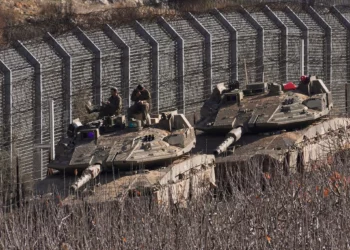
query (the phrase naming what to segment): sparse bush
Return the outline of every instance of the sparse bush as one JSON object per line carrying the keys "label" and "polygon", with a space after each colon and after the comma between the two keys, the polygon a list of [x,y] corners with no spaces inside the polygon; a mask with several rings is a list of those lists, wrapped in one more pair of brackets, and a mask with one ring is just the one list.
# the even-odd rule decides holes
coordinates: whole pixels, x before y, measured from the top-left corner
{"label": "sparse bush", "polygon": [[2,40],[1,47],[7,46],[18,40],[24,41],[43,37],[48,32],[55,34],[64,32],[72,29],[73,24],[69,22],[75,16],[71,0],[67,0],[64,4],[57,2],[44,2],[41,6],[40,13],[36,16],[22,18],[24,16],[14,11],[3,10],[4,14],[0,12],[0,28],[1,32],[0,37]]}
{"label": "sparse bush", "polygon": [[[280,171],[275,172],[273,180],[266,176],[269,182],[265,192],[255,178],[247,179],[248,185],[240,191],[234,189],[231,194],[224,194],[219,198],[213,195],[190,203],[186,209],[173,206],[170,210],[163,208],[149,199],[134,198],[130,200],[95,204],[78,201],[70,205],[62,205],[56,196],[45,198],[28,203],[24,208],[7,213],[0,209],[0,243],[3,249],[21,248],[56,249],[63,244],[70,245],[74,249],[243,249],[348,249],[350,226],[350,214],[348,207],[350,200],[350,179],[349,158],[347,154],[335,156],[332,167],[325,165],[310,173],[286,175]],[[252,166],[259,170],[257,165]],[[236,183],[231,183],[233,188]]]}
{"label": "sparse bush", "polygon": [[0,151],[0,195],[2,199],[2,205],[8,204],[13,202],[13,200],[16,188],[16,184],[15,173],[14,169],[11,165],[11,158],[8,152],[4,150]]}
{"label": "sparse bush", "polygon": [[15,156],[11,157],[7,150],[0,150],[0,195],[1,205],[7,207],[11,207],[14,205],[20,205],[27,197],[32,197],[33,193],[33,181],[30,175],[23,174],[20,168],[17,168],[17,162],[18,158]]}
{"label": "sparse bush", "polygon": [[17,13],[12,10],[4,10],[3,7],[0,6],[0,47],[4,47],[7,45],[8,41],[8,27],[15,25],[15,20],[17,19],[18,15],[18,13]]}
{"label": "sparse bush", "polygon": [[177,8],[183,11],[198,12],[204,12],[210,10],[214,8],[224,8],[228,6],[234,6],[245,3],[243,2],[245,1],[235,0],[192,0],[188,1],[182,0],[175,0],[177,1],[173,1],[173,5]]}
{"label": "sparse bush", "polygon": [[75,11],[73,7],[73,2],[72,0],[68,0],[64,2],[66,3],[58,2],[46,2],[42,3],[39,15],[44,19],[59,19],[66,18],[70,16],[74,15]]}
{"label": "sparse bush", "polygon": [[[112,25],[119,25],[132,23],[136,20],[153,20],[160,16],[167,17],[172,17],[182,15],[189,11],[195,13],[205,12],[214,8],[223,9],[237,6],[242,4],[247,5],[259,2],[263,7],[266,3],[264,1],[250,0],[219,0],[215,1],[209,0],[195,0],[185,1],[181,0],[171,1],[170,8],[158,8],[147,6],[131,7],[126,4],[115,4],[114,7],[104,9],[100,11],[87,11],[79,12],[75,7],[72,0],[68,0],[63,3],[59,1],[40,2],[40,12],[35,15],[24,18],[17,12],[5,10],[2,14],[0,8],[0,29],[2,32],[0,36],[3,40],[0,46],[8,45],[17,40],[25,41],[43,37],[48,31],[52,34],[57,35],[70,31],[77,26],[87,29],[101,28],[104,24],[108,23]],[[300,1],[290,1],[290,3],[300,3]]]}

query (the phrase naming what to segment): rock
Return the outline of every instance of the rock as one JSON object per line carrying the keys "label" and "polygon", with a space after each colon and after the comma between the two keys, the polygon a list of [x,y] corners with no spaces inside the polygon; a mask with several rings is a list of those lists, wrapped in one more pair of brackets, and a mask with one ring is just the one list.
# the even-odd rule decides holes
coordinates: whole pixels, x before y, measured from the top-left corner
{"label": "rock", "polygon": [[140,7],[144,5],[143,3],[143,0],[138,0],[137,2],[136,0],[136,4],[139,8]]}
{"label": "rock", "polygon": [[144,4],[144,0],[108,0],[112,3],[120,3],[126,6],[143,6]]}
{"label": "rock", "polygon": [[73,249],[70,245],[70,244],[63,242],[60,244],[60,250],[73,250]]}
{"label": "rock", "polygon": [[23,6],[23,4],[21,2],[17,2],[13,5],[17,8],[22,8]]}
{"label": "rock", "polygon": [[35,23],[36,19],[32,16],[27,17],[25,20],[27,23]]}
{"label": "rock", "polygon": [[109,5],[109,1],[107,0],[99,0],[99,3],[106,5]]}
{"label": "rock", "polygon": [[21,15],[25,14],[24,13],[24,11],[22,9],[18,8],[14,8],[14,11]]}

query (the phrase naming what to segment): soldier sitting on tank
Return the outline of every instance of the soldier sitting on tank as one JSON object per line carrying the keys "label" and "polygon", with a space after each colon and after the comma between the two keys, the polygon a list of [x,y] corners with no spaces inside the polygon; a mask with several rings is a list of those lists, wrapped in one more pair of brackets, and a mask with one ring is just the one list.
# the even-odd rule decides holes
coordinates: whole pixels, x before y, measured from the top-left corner
{"label": "soldier sitting on tank", "polygon": [[151,106],[150,107],[151,96],[149,91],[141,85],[138,85],[133,91],[131,96],[131,100],[135,103],[128,109],[128,116],[129,118],[133,117],[133,115],[142,113],[143,115],[143,120],[146,120],[147,118],[148,113],[150,112]]}
{"label": "soldier sitting on tank", "polygon": [[90,102],[86,107],[86,108],[89,114],[95,112],[99,112],[99,118],[104,118],[102,117],[108,116],[119,115],[121,111],[122,105],[121,98],[118,93],[118,89],[115,87],[113,87],[109,90],[111,90],[111,95],[106,102],[102,102],[102,106],[93,107],[92,108]]}

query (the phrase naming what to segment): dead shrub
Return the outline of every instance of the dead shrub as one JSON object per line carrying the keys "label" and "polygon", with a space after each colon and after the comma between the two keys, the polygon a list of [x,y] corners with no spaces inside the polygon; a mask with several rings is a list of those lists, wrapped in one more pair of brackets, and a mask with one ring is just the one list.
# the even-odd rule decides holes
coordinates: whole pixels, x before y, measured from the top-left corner
{"label": "dead shrub", "polygon": [[245,179],[245,187],[238,190],[233,180],[228,180],[233,188],[229,194],[224,193],[219,198],[211,194],[207,197],[189,202],[187,208],[181,208],[176,206],[166,209],[149,198],[135,197],[131,199],[101,203],[89,203],[79,200],[69,205],[62,205],[58,196],[54,195],[37,199],[21,208],[8,213],[0,206],[0,244],[3,249],[21,248],[23,246],[30,248],[50,249],[69,244],[73,249],[242,249],[347,249],[350,238],[350,213],[348,207],[350,200],[350,161],[342,153],[340,161],[334,161],[332,166],[320,166],[317,170],[302,174],[287,174],[276,169],[271,178],[265,172],[264,176],[270,181],[263,192],[260,184],[261,176],[260,165],[253,160],[248,171],[257,178]]}
{"label": "dead shrub", "polygon": [[6,47],[8,44],[7,34],[9,31],[9,27],[10,27],[14,26],[18,17],[19,13],[16,12],[12,10],[6,10],[2,7],[0,5],[0,47]]}
{"label": "dead shrub", "polygon": [[72,16],[75,12],[73,6],[73,2],[72,0],[68,0],[64,3],[58,2],[45,2],[41,4],[41,8],[39,14],[43,19],[46,19],[59,20],[67,18],[67,16]]}

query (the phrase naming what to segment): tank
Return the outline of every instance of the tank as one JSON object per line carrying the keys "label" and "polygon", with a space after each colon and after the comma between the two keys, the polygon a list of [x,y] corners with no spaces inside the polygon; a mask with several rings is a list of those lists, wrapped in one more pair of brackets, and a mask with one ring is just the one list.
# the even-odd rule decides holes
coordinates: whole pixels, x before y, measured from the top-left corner
{"label": "tank", "polygon": [[115,199],[126,194],[131,195],[152,195],[156,200],[165,204],[185,202],[189,197],[195,197],[202,194],[205,189],[215,185],[215,159],[214,155],[196,155],[190,154],[196,143],[195,130],[182,113],[178,115],[177,111],[163,113],[159,116],[151,118],[146,126],[142,121],[135,119],[125,122],[125,116],[102,117],[102,119],[83,124],[77,118],[68,128],[67,137],[61,140],[56,147],[55,159],[48,164],[48,168],[57,170],[75,178],[70,188],[73,193],[84,189],[103,172],[108,173],[110,180],[101,185],[94,185],[94,193],[89,199],[96,201],[102,201]]}
{"label": "tank", "polygon": [[[203,133],[196,138],[205,137],[216,156],[216,170],[233,166],[237,167],[232,169],[246,171],[248,165],[257,160],[265,173],[270,172],[272,165],[281,166],[287,171],[297,172],[308,171],[321,162],[326,162],[333,158],[335,154],[347,148],[348,143],[347,132],[350,120],[346,118],[336,117],[330,115],[333,108],[332,94],[323,81],[315,76],[301,76],[299,83],[295,84],[291,82],[285,84],[271,83],[262,83],[248,84],[245,88],[241,89],[238,82],[234,82],[227,88],[222,84],[218,84],[213,91],[210,99],[205,102],[201,109],[201,118],[195,125],[195,129]],[[215,143],[219,135],[226,135],[219,143]],[[222,178],[218,172],[215,177],[218,179]]]}

